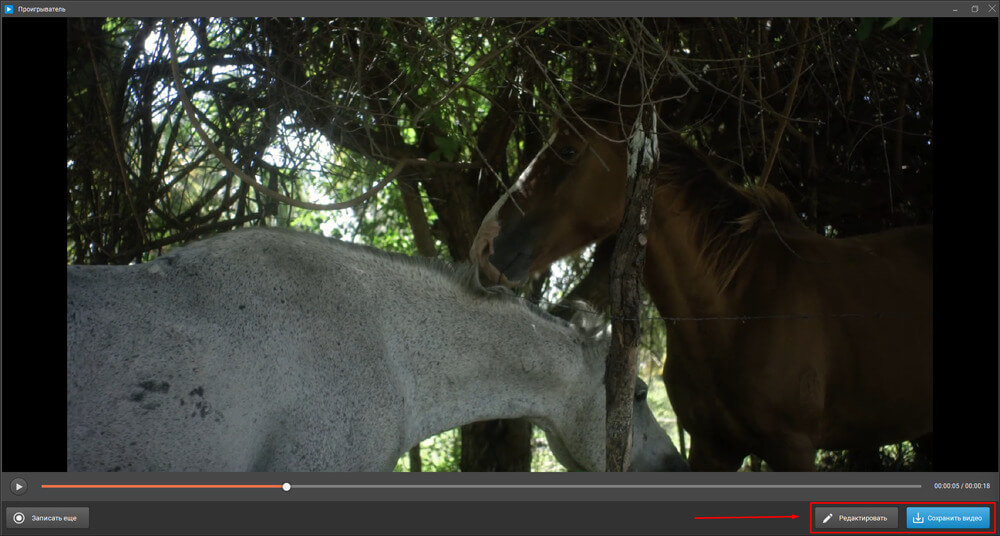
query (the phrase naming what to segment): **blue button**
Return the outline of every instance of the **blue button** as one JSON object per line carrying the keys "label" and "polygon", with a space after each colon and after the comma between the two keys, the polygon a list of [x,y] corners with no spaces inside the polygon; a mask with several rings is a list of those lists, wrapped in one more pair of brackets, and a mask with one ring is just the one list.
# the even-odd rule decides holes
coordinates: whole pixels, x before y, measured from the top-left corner
{"label": "blue button", "polygon": [[5,14],[13,14],[13,6],[11,5],[6,5],[5,7],[4,5]]}
{"label": "blue button", "polygon": [[907,529],[987,529],[991,527],[990,507],[907,507]]}

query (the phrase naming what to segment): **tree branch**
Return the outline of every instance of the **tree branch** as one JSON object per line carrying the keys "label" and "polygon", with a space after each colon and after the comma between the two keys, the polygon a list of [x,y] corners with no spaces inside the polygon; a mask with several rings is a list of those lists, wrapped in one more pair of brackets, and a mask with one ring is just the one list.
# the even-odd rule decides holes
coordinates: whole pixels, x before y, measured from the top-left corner
{"label": "tree branch", "polygon": [[784,132],[788,124],[788,119],[794,104],[796,94],[800,79],[805,57],[808,49],[806,41],[809,29],[809,20],[805,18],[802,22],[802,29],[800,37],[800,51],[797,59],[791,87],[783,110],[782,119],[771,143],[771,151],[769,157],[761,174],[760,185],[763,186],[767,184],[768,178],[776,160]]}
{"label": "tree branch", "polygon": [[186,92],[180,80],[180,75],[177,60],[176,40],[172,23],[167,21],[168,40],[171,51],[171,67],[176,90],[190,122],[209,150],[230,172],[237,176],[240,180],[260,193],[267,195],[277,200],[298,208],[313,210],[338,210],[355,207],[373,196],[395,178],[405,166],[417,159],[399,159],[394,169],[376,185],[356,198],[343,202],[324,204],[304,202],[291,198],[264,186],[233,163],[231,159],[224,154],[209,137],[197,116],[197,113]]}

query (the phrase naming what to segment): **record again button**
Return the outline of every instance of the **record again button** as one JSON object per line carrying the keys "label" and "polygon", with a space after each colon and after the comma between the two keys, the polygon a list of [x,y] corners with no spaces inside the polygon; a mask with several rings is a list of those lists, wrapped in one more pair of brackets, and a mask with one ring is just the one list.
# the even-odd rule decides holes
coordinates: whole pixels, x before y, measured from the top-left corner
{"label": "record again button", "polygon": [[24,528],[71,529],[75,528],[84,529],[89,528],[89,508],[85,507],[8,507],[5,512],[6,522],[6,528]]}

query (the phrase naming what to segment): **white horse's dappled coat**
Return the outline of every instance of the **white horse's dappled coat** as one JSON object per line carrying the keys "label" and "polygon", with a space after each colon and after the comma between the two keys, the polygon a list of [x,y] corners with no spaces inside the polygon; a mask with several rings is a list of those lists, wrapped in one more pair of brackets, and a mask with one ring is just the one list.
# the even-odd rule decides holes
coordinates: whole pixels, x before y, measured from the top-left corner
{"label": "white horse's dappled coat", "polygon": [[[258,229],[230,232],[176,250],[152,262],[133,266],[67,267],[68,469],[77,471],[389,471],[401,455],[424,438],[459,425],[486,419],[526,417],[544,428],[559,460],[570,469],[604,469],[604,343],[595,342],[577,329],[514,298],[476,290],[468,271],[298,232]],[[684,463],[650,413],[640,384],[635,404],[632,470],[684,469]]]}

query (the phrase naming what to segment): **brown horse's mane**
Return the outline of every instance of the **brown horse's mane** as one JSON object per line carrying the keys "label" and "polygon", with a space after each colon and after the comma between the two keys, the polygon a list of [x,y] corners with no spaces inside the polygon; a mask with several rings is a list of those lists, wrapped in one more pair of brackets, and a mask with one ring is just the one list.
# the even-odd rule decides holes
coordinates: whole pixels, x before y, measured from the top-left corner
{"label": "brown horse's mane", "polygon": [[[672,188],[693,219],[694,238],[699,249],[699,261],[707,272],[715,276],[719,283],[720,293],[727,288],[745,261],[752,246],[765,229],[772,228],[779,231],[793,226],[803,227],[788,196],[772,186],[742,186],[729,181],[719,172],[706,155],[686,141],[677,132],[659,134],[660,160],[656,180],[656,188]],[[591,97],[584,97],[572,101],[570,106],[580,118],[596,127],[609,122],[620,125],[623,132],[630,126],[637,108],[628,106],[620,107],[614,98],[602,99]],[[575,114],[565,114],[565,119],[576,120]]]}
{"label": "brown horse's mane", "polygon": [[703,153],[674,133],[660,135],[660,162],[656,179],[656,189],[669,188],[675,191],[679,201],[691,215],[700,261],[706,270],[718,279],[720,292],[728,287],[746,259],[751,247],[765,229],[802,225],[791,202],[786,195],[770,185],[751,187],[734,184],[722,176]]}

